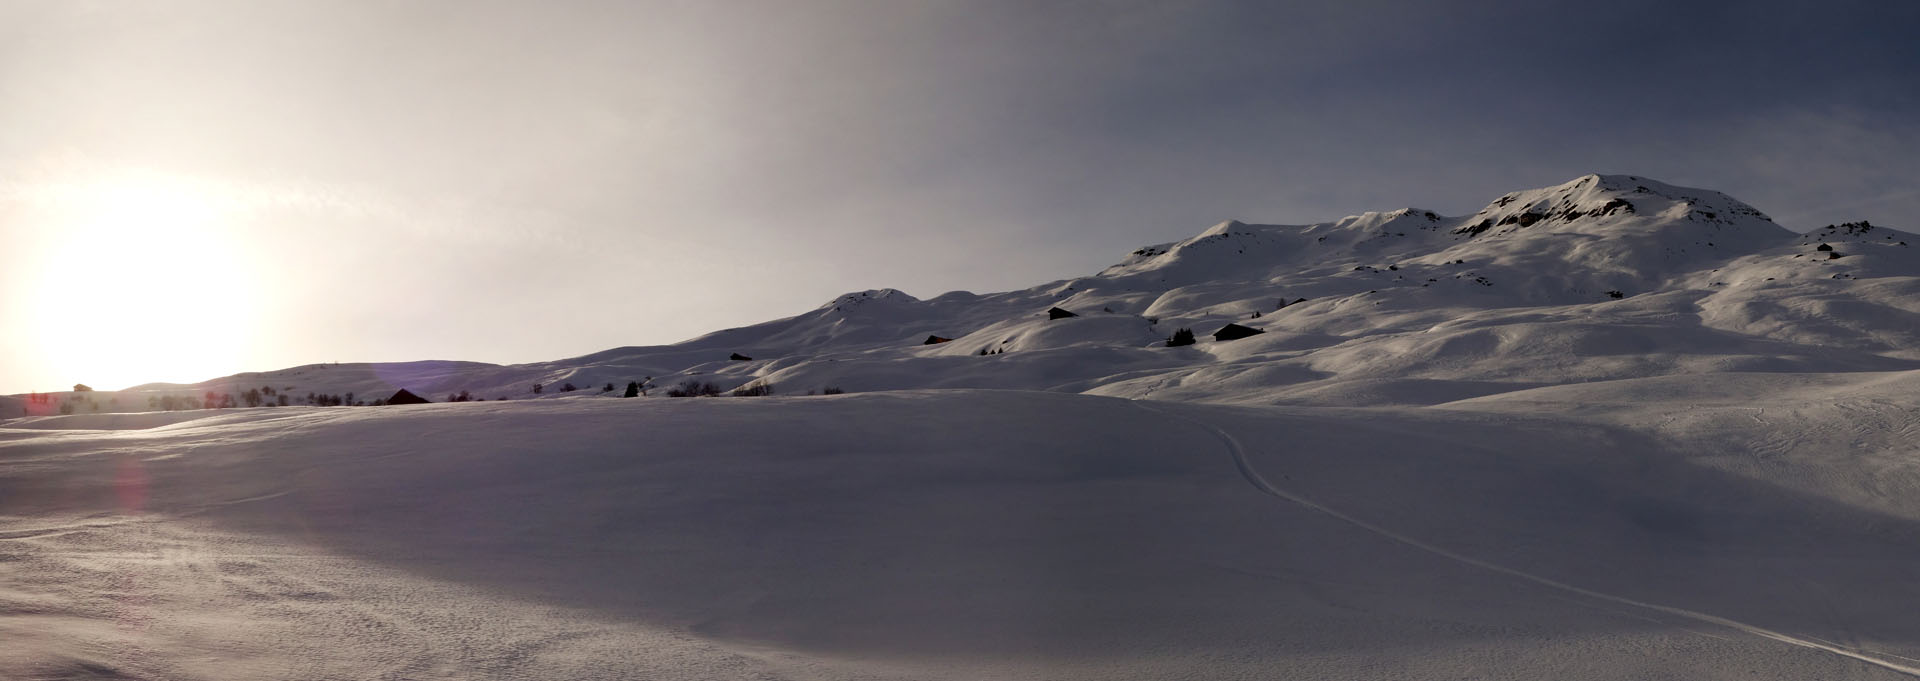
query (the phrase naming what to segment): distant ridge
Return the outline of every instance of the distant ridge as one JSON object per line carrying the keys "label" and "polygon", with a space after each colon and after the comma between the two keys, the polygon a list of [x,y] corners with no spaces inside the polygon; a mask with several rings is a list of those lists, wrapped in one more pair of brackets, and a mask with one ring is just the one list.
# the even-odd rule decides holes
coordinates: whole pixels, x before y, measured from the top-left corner
{"label": "distant ridge", "polygon": [[[456,362],[313,365],[216,379],[186,386],[151,384],[131,389],[113,408],[139,411],[149,395],[239,392],[263,385],[299,399],[308,393],[386,395],[405,385],[432,394],[470,391],[476,399],[581,399],[651,376],[659,387],[696,379],[728,390],[753,382],[779,385],[778,396],[831,386],[854,391],[969,387],[1081,392],[1124,397],[1258,403],[1427,404],[1545,385],[1669,375],[1747,371],[1848,371],[1920,368],[1920,253],[1916,235],[1860,221],[1799,235],[1775,224],[1761,211],[1721,192],[1676,186],[1641,176],[1589,174],[1558,185],[1504,194],[1469,216],[1446,216],[1419,207],[1362,213],[1326,223],[1280,226],[1225,220],[1188,238],[1139,248],[1098,273],[1001,293],[951,292],[924,300],[891,287],[847,293],[797,316],[718,331],[674,345],[618,348],[571,359],[511,366]],[[1208,338],[1182,352],[1165,346],[1179,328],[1210,331],[1230,323],[1264,333],[1223,344]],[[1048,320],[1052,308],[1073,311],[1078,317]],[[532,390],[568,382],[582,391]]]}

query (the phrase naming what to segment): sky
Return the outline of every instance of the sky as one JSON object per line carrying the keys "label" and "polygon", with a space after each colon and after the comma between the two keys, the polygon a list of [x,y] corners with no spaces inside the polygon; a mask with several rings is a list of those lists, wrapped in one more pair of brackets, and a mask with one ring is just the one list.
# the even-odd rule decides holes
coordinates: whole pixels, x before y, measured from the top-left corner
{"label": "sky", "polygon": [[1634,174],[1732,193],[1794,230],[1859,219],[1920,232],[1920,2],[1176,2],[835,0],[599,2],[0,1],[0,393],[190,381],[309,363],[449,359],[510,363],[559,359],[619,346],[661,344],[807,311],[847,291],[894,287],[918,296],[1008,290],[1095,272],[1140,246],[1186,238],[1223,219],[1301,224],[1408,206],[1464,215],[1508,191],[1552,185],[1592,172]]}

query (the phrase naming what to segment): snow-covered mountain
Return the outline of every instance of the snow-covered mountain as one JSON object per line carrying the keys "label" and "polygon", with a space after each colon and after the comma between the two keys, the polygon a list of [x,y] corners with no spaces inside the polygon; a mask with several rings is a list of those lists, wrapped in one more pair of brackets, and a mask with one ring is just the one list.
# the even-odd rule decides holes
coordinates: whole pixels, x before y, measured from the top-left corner
{"label": "snow-covered mountain", "polygon": [[[1855,222],[1796,235],[1731,197],[1627,176],[1586,176],[1560,186],[1510,194],[1465,217],[1408,208],[1311,225],[1219,224],[1189,239],[1142,248],[1101,272],[1011,292],[917,298],[892,289],[851,293],[795,316],[664,345],[516,366],[455,362],[317,365],[83,396],[0,402],[0,424],[0,678],[47,679],[1168,679],[1887,679],[1920,677],[1920,426],[1920,266],[1906,233]],[[319,407],[157,410],[206,393],[379,398],[402,388],[440,401],[453,392],[512,401],[353,409]],[[685,381],[774,386],[773,398],[607,399],[647,375],[661,388]],[[1197,342],[1168,347],[1181,328]]]}
{"label": "snow-covered mountain", "polygon": [[[155,384],[97,397],[106,410],[143,410],[153,395],[229,394],[269,386],[300,404],[310,392],[375,399],[404,388],[437,401],[464,390],[479,399],[535,397],[591,395],[651,376],[658,388],[698,379],[727,389],[767,383],[783,394],[833,387],[856,392],[919,388],[1004,388],[1243,403],[1426,404],[1544,385],[1665,375],[1741,371],[1844,371],[1912,368],[1920,353],[1920,238],[1861,222],[1797,234],[1774,224],[1760,211],[1724,194],[1632,176],[1588,175],[1557,186],[1510,193],[1463,217],[1408,208],[1307,225],[1256,225],[1228,220],[1183,240],[1140,248],[1099,273],[1002,293],[951,292],[925,300],[891,289],[849,293],[797,316],[718,332],[669,346],[625,347],[569,359],[513,366],[447,362],[312,365],[222,378],[188,386]],[[1264,332],[1248,338],[1217,342],[1210,335],[1230,323]],[[1200,336],[1190,347],[1166,347],[1166,340],[1183,327]],[[557,388],[569,382],[583,391],[563,394]],[[1052,319],[1054,307],[1078,316]]]}

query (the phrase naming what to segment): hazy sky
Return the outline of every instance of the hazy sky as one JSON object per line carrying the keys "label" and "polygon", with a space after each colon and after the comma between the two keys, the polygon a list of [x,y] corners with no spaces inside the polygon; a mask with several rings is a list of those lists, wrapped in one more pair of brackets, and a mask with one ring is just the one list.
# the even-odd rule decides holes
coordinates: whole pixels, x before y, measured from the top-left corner
{"label": "hazy sky", "polygon": [[1730,192],[1797,230],[1855,218],[1920,231],[1920,2],[1171,2],[821,0],[644,2],[0,1],[0,392],[195,380],[313,362],[444,358],[500,362],[551,360],[623,345],[655,344],[806,311],[844,291],[893,286],[924,297],[955,289],[999,291],[1096,271],[1138,246],[1186,237],[1224,218],[1299,224],[1409,205],[1462,214],[1509,190],[1554,184],[1588,172],[1628,173]]}

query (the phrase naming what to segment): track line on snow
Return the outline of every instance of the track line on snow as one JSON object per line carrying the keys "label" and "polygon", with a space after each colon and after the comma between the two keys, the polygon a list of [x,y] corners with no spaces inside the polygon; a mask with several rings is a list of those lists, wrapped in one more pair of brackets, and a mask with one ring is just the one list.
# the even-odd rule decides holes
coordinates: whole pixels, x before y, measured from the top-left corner
{"label": "track line on snow", "polygon": [[282,497],[291,494],[292,490],[281,491],[230,500],[210,502],[198,505],[191,509],[178,513],[177,517],[184,518],[196,516],[233,506],[267,500]]}
{"label": "track line on snow", "polygon": [[1705,623],[1722,626],[1791,645],[1822,651],[1911,676],[1920,677],[1920,666],[1908,665],[1849,650],[1841,646],[1814,639],[1803,638],[1710,614],[1602,593],[1469,556],[1399,533],[1339,511],[1273,485],[1254,468],[1242,444],[1230,432],[1199,419],[1158,408],[1134,399],[1133,404],[1141,409],[1188,422],[1211,432],[1223,442],[1229,450],[1242,477],[1261,492],[1307,508],[1387,539],[1458,562],[1562,591],[1604,601],[1642,608]]}
{"label": "track line on snow", "polygon": [[77,523],[59,526],[9,530],[0,530],[0,541],[27,540],[37,539],[89,530],[110,528],[141,521],[129,519],[130,520],[120,520]]}

